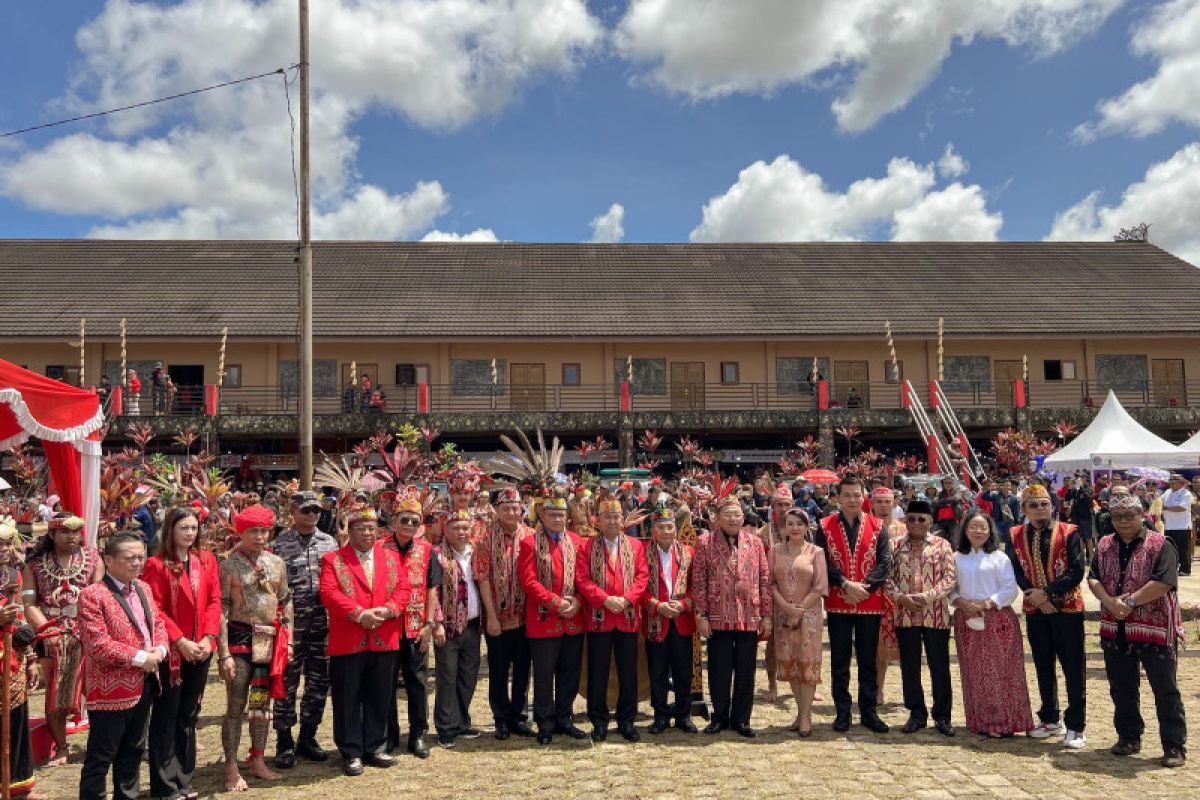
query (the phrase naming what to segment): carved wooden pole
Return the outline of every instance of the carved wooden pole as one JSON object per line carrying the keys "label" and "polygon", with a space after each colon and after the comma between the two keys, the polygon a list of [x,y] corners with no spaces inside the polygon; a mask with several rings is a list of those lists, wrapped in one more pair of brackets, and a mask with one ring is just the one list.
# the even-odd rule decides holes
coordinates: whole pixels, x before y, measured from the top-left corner
{"label": "carved wooden pole", "polygon": [[938,317],[938,342],[937,353],[938,357],[937,370],[937,380],[940,382],[944,381],[944,318]]}

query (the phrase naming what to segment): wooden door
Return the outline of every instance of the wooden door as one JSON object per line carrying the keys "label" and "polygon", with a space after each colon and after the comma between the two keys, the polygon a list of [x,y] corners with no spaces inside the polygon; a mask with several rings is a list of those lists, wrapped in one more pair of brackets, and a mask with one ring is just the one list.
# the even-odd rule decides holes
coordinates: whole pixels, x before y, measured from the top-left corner
{"label": "wooden door", "polygon": [[833,368],[833,382],[834,398],[841,408],[864,408],[869,407],[869,372],[867,361],[835,361]]}
{"label": "wooden door", "polygon": [[993,383],[998,405],[1013,405],[1015,401],[1012,388],[1014,383],[1022,379],[1024,367],[1022,360],[993,360]]}
{"label": "wooden door", "polygon": [[546,393],[544,364],[511,364],[510,369],[510,387],[512,408],[516,410],[537,411],[545,410],[545,397]]}
{"label": "wooden door", "polygon": [[1184,363],[1182,359],[1153,359],[1151,363],[1151,383],[1153,391],[1153,399],[1156,405],[1171,407],[1186,406],[1186,390],[1184,376]]}
{"label": "wooden door", "polygon": [[671,404],[672,410],[681,411],[704,410],[704,362],[672,362],[671,367]]}

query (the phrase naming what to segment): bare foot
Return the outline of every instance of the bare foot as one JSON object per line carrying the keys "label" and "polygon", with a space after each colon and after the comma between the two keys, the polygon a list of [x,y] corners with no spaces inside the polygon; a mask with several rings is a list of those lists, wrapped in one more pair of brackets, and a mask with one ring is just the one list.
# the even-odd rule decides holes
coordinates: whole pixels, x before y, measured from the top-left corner
{"label": "bare foot", "polygon": [[772,686],[767,689],[764,696],[765,702],[774,703],[778,700],[778,692],[777,687]]}
{"label": "bare foot", "polygon": [[62,766],[68,763],[68,749],[66,745],[56,746],[52,752],[51,757],[46,763],[43,768],[50,769]]}
{"label": "bare foot", "polygon": [[798,716],[786,729],[788,731],[798,731],[800,726],[800,720]]}
{"label": "bare foot", "polygon": [[235,770],[227,772],[226,779],[225,788],[227,792],[244,792],[248,790],[248,785],[239,772]]}
{"label": "bare foot", "polygon": [[202,743],[197,742],[195,745],[195,753],[201,753],[205,752],[206,748]]}
{"label": "bare foot", "polygon": [[251,775],[262,780],[273,781],[280,780],[282,775],[272,770],[266,765],[265,760],[261,757],[256,757],[253,761],[250,767]]}
{"label": "bare foot", "polygon": [[826,699],[824,695],[819,692],[814,692],[813,702],[824,702]]}

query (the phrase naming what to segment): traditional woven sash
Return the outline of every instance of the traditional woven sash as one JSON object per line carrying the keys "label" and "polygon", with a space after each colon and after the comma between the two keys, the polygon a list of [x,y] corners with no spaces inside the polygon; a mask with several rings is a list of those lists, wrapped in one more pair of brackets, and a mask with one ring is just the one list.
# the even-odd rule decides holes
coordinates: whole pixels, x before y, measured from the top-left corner
{"label": "traditional woven sash", "polygon": [[[626,591],[633,585],[635,569],[635,561],[632,547],[625,533],[619,533],[617,539],[617,555],[621,569],[622,583],[622,591]],[[590,569],[592,581],[598,586],[607,587],[607,556],[608,548],[603,537],[596,537],[592,542]],[[605,611],[603,605],[592,609],[593,620],[598,626],[604,621]],[[622,613],[632,623],[636,621],[636,606],[632,604]]]}
{"label": "traditional woven sash", "polygon": [[[671,548],[672,557],[676,565],[673,584],[670,588],[668,601],[683,598],[686,593],[691,562],[691,556],[687,549],[676,541]],[[653,612],[647,614],[647,638],[656,642],[662,636],[665,620],[660,614]],[[661,562],[656,551],[650,559],[650,582],[652,596],[657,597],[658,589],[661,579]]]}

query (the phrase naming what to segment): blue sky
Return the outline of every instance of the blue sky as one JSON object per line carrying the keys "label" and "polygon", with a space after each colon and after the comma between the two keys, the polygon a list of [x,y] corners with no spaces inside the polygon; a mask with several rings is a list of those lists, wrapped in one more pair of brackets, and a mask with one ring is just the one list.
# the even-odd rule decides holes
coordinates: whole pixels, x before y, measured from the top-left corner
{"label": "blue sky", "polygon": [[[980,0],[981,10],[943,14],[937,1],[845,0],[842,6],[812,0],[807,15],[828,26],[815,41],[777,3],[755,0],[719,9],[698,0],[640,0],[614,3],[568,0],[335,2],[314,39],[314,109],[325,109],[316,146],[318,236],[413,239],[433,234],[529,241],[586,241],[595,234],[589,223],[619,203],[595,236],[628,241],[958,238],[1017,240],[1108,238],[1118,227],[1151,221],[1151,239],[1196,263],[1200,254],[1200,150],[1192,76],[1200,79],[1200,0]],[[0,237],[281,237],[294,229],[286,113],[278,78],[253,90],[233,90],[116,123],[90,122],[0,141]],[[157,4],[60,2],[11,4],[0,37],[0,69],[14,77],[0,88],[0,130],[11,129],[281,66],[296,49],[288,0],[193,0]],[[847,123],[832,107],[856,96],[871,71],[884,74],[864,113]],[[879,15],[916,13],[912,32],[894,36]],[[432,50],[406,59],[413,37],[435,40]],[[917,61],[944,45],[949,53],[923,68]],[[806,64],[788,63],[796,49],[817,52]],[[961,160],[940,161],[950,145]]]}

